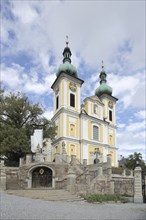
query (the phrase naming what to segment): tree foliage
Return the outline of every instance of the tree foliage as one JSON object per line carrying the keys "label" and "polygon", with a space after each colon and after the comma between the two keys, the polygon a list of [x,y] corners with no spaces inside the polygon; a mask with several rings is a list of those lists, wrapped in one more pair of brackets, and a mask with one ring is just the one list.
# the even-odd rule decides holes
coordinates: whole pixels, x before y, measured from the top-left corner
{"label": "tree foliage", "polygon": [[30,137],[33,133],[34,129],[41,128],[44,130],[44,137],[49,137],[52,139],[54,138],[56,134],[56,130],[55,126],[52,125],[52,122],[43,117],[43,111],[39,104],[32,104],[29,100],[24,94],[18,93],[17,94],[11,93],[4,97],[4,93],[5,92],[1,91],[0,106],[0,144],[1,142],[0,152],[1,156],[5,156],[9,159],[7,161],[8,165],[14,164],[18,166],[19,158],[25,156],[27,152],[28,154],[30,151]]}
{"label": "tree foliage", "polygon": [[130,154],[126,160],[125,166],[130,169],[134,170],[137,165],[137,161],[139,161],[139,164],[143,170],[145,168],[145,164],[143,160],[142,159],[142,154],[140,153],[134,152],[134,154]]}

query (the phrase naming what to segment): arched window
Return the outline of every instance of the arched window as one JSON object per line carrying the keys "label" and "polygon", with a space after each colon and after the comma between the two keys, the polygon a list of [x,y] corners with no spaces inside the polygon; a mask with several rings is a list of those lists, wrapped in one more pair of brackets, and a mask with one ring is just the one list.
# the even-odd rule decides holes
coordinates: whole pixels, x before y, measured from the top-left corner
{"label": "arched window", "polygon": [[93,126],[93,140],[99,140],[99,127],[94,125]]}

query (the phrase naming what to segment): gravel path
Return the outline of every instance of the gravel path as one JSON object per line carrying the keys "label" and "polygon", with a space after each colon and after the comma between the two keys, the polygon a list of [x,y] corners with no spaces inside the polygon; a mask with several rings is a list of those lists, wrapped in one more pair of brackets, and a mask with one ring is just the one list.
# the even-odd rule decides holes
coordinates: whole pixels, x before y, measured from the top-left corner
{"label": "gravel path", "polygon": [[55,202],[39,200],[24,197],[20,197],[7,194],[3,192],[1,194],[1,220],[48,220],[87,220],[115,220],[146,220],[146,204],[136,204],[132,203],[122,204],[90,204],[86,202],[82,201],[76,202],[63,202],[55,201]]}

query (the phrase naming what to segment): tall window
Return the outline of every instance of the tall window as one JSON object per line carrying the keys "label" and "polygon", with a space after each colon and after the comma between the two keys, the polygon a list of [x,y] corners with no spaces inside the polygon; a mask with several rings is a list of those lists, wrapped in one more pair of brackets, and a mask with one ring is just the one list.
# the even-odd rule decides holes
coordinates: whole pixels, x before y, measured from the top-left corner
{"label": "tall window", "polygon": [[70,96],[70,105],[71,107],[75,107],[75,95],[71,93]]}
{"label": "tall window", "polygon": [[109,110],[109,120],[112,121],[112,112],[113,111]]}
{"label": "tall window", "polygon": [[56,109],[58,109],[59,105],[59,96],[57,96],[56,99]]}
{"label": "tall window", "polygon": [[93,128],[93,139],[95,140],[99,140],[99,127],[94,125]]}

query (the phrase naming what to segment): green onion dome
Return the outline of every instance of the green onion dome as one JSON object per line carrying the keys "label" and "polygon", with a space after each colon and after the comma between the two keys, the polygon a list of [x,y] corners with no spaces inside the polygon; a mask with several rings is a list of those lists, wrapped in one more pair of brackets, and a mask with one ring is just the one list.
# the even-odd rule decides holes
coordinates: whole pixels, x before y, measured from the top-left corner
{"label": "green onion dome", "polygon": [[104,67],[102,62],[102,70],[100,74],[100,85],[95,91],[95,95],[98,96],[102,96],[100,95],[105,94],[112,95],[112,88],[106,84],[107,80],[106,81],[106,76],[107,76],[104,70]]}
{"label": "green onion dome", "polygon": [[72,76],[77,77],[78,77],[76,68],[71,64],[71,55],[72,55],[69,47],[68,46],[68,42],[65,43],[67,44],[63,52],[63,58],[64,56],[63,61],[63,62],[59,67],[56,74],[57,76],[62,72],[64,72]]}

